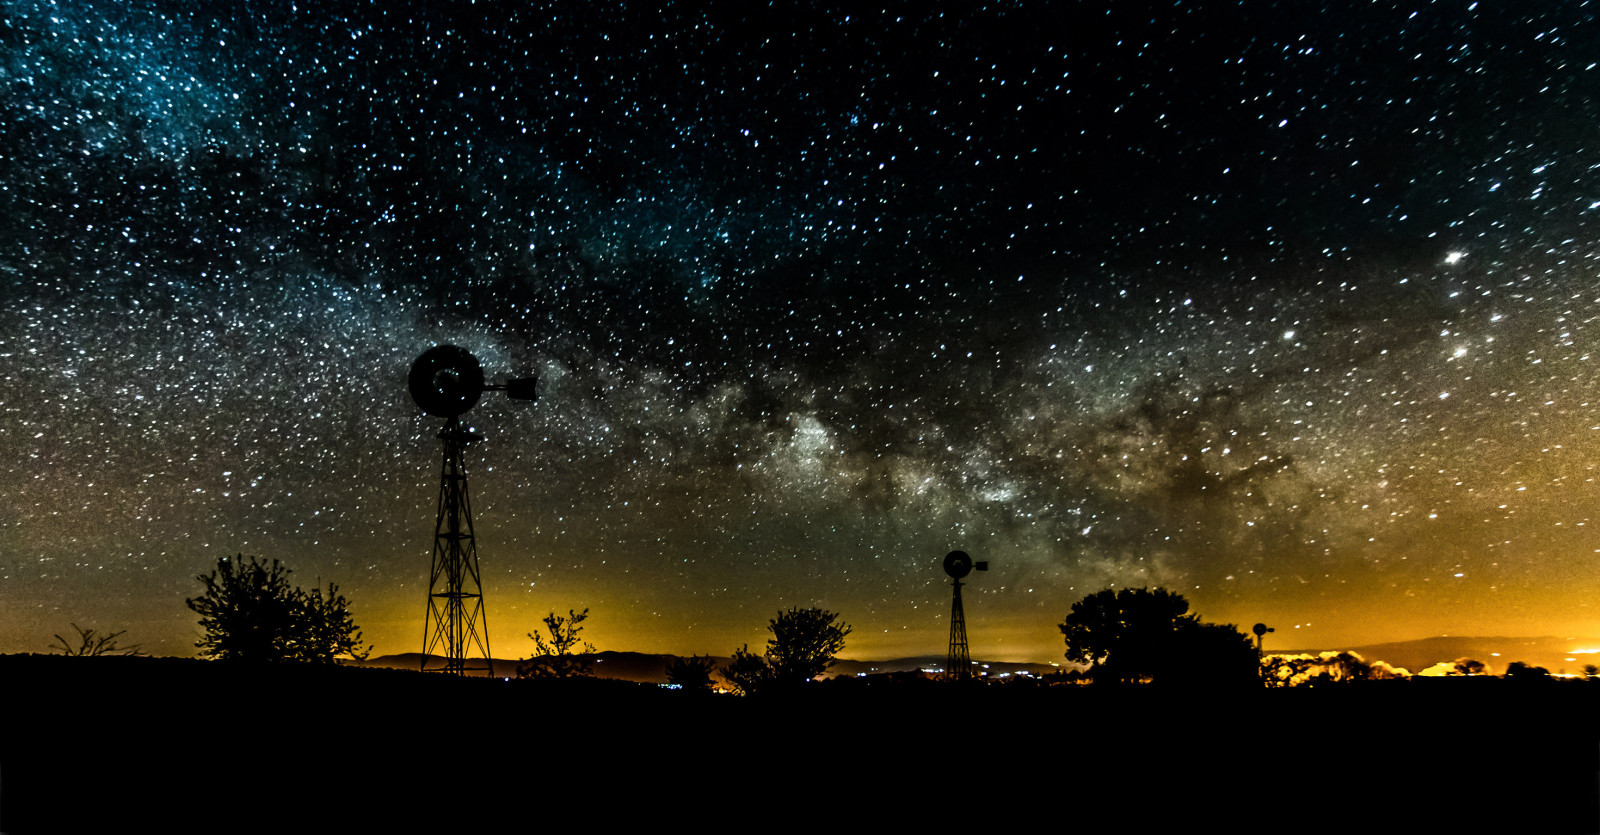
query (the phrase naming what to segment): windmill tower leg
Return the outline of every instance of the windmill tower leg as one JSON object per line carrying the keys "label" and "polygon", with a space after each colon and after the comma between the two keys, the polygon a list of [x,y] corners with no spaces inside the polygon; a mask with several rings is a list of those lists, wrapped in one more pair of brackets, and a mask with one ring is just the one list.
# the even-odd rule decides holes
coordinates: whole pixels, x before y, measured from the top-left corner
{"label": "windmill tower leg", "polygon": [[946,669],[953,680],[964,681],[970,679],[971,667],[961,593],[962,582],[958,578],[954,582],[954,588],[950,638]]}
{"label": "windmill tower leg", "polygon": [[436,652],[445,660],[441,671],[456,675],[465,675],[467,654],[475,649],[483,657],[487,675],[493,675],[487,628],[464,463],[464,449],[471,439],[456,417],[450,417],[440,435],[444,459],[430,577],[430,586],[425,623],[422,669],[428,669],[428,658]]}

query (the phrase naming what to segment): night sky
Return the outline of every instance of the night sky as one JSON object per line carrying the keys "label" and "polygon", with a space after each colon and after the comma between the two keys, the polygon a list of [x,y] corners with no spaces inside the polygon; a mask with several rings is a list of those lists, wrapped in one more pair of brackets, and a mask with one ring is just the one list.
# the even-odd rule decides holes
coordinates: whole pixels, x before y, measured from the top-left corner
{"label": "night sky", "polygon": [[1184,593],[1205,620],[1275,625],[1278,647],[1324,648],[1441,634],[1600,635],[1596,401],[1600,398],[1600,4],[1580,2],[1214,0],[945,3],[238,2],[2,0],[0,27],[0,652],[40,652],[70,623],[113,631],[157,654],[194,654],[196,576],[234,552],[284,560],[302,585],[339,582],[377,654],[420,651],[440,465],[439,419],[422,415],[405,390],[411,360],[438,342],[469,348],[492,378],[538,373],[537,404],[488,394],[467,418],[484,439],[467,452],[493,654],[525,657],[544,613],[590,608],[585,637],[601,649],[720,654],[761,642],[780,607],[823,605],[854,626],[845,656],[870,659],[945,652],[951,592],[939,562],[957,547],[992,565],[964,590],[974,657],[1061,661],[1059,623],[1076,599],[1109,586],[1162,586]]}

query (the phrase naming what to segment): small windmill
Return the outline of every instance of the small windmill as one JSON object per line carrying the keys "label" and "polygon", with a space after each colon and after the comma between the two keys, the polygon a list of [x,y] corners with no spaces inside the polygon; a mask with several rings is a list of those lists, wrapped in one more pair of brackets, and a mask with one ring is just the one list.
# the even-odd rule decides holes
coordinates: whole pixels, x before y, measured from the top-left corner
{"label": "small windmill", "polygon": [[949,646],[946,669],[951,679],[957,681],[968,681],[972,675],[961,592],[962,581],[972,570],[987,571],[987,561],[974,563],[970,556],[959,550],[948,553],[943,562],[944,572],[953,579],[953,603]]}

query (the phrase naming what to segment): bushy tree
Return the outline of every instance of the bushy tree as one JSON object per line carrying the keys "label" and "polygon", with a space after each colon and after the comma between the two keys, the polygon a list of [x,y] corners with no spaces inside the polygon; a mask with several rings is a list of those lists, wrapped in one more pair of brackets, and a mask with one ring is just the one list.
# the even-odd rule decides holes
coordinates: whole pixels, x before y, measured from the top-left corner
{"label": "bushy tree", "polygon": [[1066,645],[1066,657],[1074,662],[1090,664],[1096,682],[1135,682],[1153,678],[1157,673],[1178,630],[1196,621],[1196,617],[1188,613],[1188,603],[1182,596],[1165,590],[1140,588],[1102,591],[1087,596],[1071,607],[1071,611],[1060,626]]}
{"label": "bushy tree", "polygon": [[1532,665],[1519,661],[1513,661],[1508,666],[1503,676],[1505,680],[1530,682],[1539,681],[1550,681],[1549,669],[1539,666]]}
{"label": "bushy tree", "polygon": [[552,612],[543,620],[550,637],[548,643],[543,636],[535,633],[527,633],[536,641],[536,654],[517,668],[519,678],[550,678],[565,679],[592,676],[592,666],[585,656],[595,652],[595,648],[586,642],[582,646],[582,654],[576,653],[583,628],[581,624],[589,617],[587,607],[581,614],[572,609],[565,618]]}
{"label": "bushy tree", "polygon": [[309,594],[289,583],[290,570],[275,559],[268,563],[242,555],[220,558],[215,570],[198,578],[205,590],[201,596],[185,601],[199,616],[205,635],[196,645],[204,658],[258,662],[298,661],[312,663],[334,663],[341,655],[364,659],[368,653],[348,607],[348,601],[331,582],[326,593],[316,587]]}
{"label": "bushy tree", "polygon": [[1264,656],[1261,660],[1261,673],[1264,683],[1269,687],[1284,687],[1295,686],[1304,682],[1309,675],[1309,671],[1315,660],[1312,656],[1303,654],[1293,655],[1272,654]]}
{"label": "bushy tree", "polygon": [[747,644],[734,652],[728,665],[722,667],[720,671],[725,680],[741,695],[753,695],[765,690],[772,680],[772,672],[764,656],[750,652]]}
{"label": "bushy tree", "polygon": [[1262,659],[1262,670],[1267,685],[1281,687],[1320,686],[1343,683],[1401,679],[1411,677],[1409,670],[1395,667],[1381,660],[1368,660],[1355,651],[1325,651],[1317,655],[1304,654],[1290,655],[1268,655]]}
{"label": "bushy tree", "polygon": [[1253,642],[1233,625],[1194,621],[1179,625],[1173,643],[1167,648],[1163,671],[1168,685],[1200,687],[1225,687],[1259,683],[1260,677],[1260,660]]}
{"label": "bushy tree", "polygon": [[837,654],[843,649],[846,636],[852,631],[850,625],[834,622],[839,618],[836,613],[815,607],[804,609],[793,607],[788,612],[779,612],[767,627],[772,634],[768,642],[766,660],[771,669],[774,680],[781,683],[799,683],[813,680],[834,664]]}
{"label": "bushy tree", "polygon": [[1076,602],[1060,627],[1066,644],[1067,659],[1091,665],[1091,674],[1097,683],[1153,682],[1166,685],[1234,683],[1243,684],[1257,681],[1259,676],[1254,647],[1248,637],[1231,625],[1205,624],[1188,611],[1190,605],[1181,595],[1161,589],[1103,590]]}
{"label": "bushy tree", "polygon": [[1372,664],[1358,653],[1350,651],[1341,651],[1330,655],[1325,652],[1320,660],[1322,669],[1314,678],[1316,683],[1369,681],[1376,678]]}
{"label": "bushy tree", "polygon": [[309,657],[302,659],[322,663],[331,663],[338,657],[365,658],[371,651],[363,648],[362,634],[356,625],[349,609],[349,602],[336,585],[330,582],[326,590],[314,587],[309,594],[301,593]]}
{"label": "bushy tree", "polygon": [[837,622],[838,614],[815,607],[804,609],[793,607],[786,612],[781,611],[767,625],[772,635],[763,656],[749,652],[748,645],[735,652],[729,664],[721,669],[722,674],[737,691],[747,695],[771,688],[775,685],[792,686],[811,681],[832,666],[852,628],[847,624]]}
{"label": "bushy tree", "polygon": [[715,664],[709,656],[693,656],[687,659],[679,658],[669,663],[666,669],[667,680],[669,684],[688,691],[697,692],[710,692],[712,685],[711,675],[715,668]]}
{"label": "bushy tree", "polygon": [[122,648],[117,642],[126,630],[101,635],[95,629],[83,629],[75,624],[69,624],[78,633],[76,638],[70,641],[59,634],[54,636],[58,643],[51,646],[51,653],[69,656],[93,656],[110,655],[143,656],[148,655],[137,645]]}

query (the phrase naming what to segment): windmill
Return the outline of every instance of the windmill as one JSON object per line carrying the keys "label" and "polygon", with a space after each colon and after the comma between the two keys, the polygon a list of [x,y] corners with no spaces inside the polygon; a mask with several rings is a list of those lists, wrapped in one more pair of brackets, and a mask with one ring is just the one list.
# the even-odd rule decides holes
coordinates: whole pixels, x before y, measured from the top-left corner
{"label": "windmill", "polygon": [[971,666],[961,594],[962,579],[973,570],[987,571],[987,561],[974,563],[970,556],[964,552],[958,550],[948,553],[943,562],[944,572],[953,579],[953,603],[949,646],[946,669],[949,676],[956,681],[966,681],[972,677]]}
{"label": "windmill", "polygon": [[1263,650],[1263,641],[1266,634],[1275,632],[1274,628],[1268,627],[1263,623],[1257,623],[1252,627],[1252,631],[1256,639],[1257,663],[1259,676],[1265,681],[1267,674],[1266,668],[1261,662],[1264,657]]}
{"label": "windmill", "polygon": [[426,413],[447,419],[439,437],[443,446],[443,466],[434,541],[421,668],[427,670],[429,657],[438,649],[444,659],[443,673],[465,675],[467,653],[475,648],[482,655],[487,676],[493,672],[464,461],[464,450],[477,436],[461,424],[460,417],[472,408],[485,391],[504,391],[513,399],[534,400],[538,378],[514,378],[501,385],[486,385],[480,363],[469,351],[453,345],[438,345],[424,352],[412,365],[407,383],[414,402]]}

